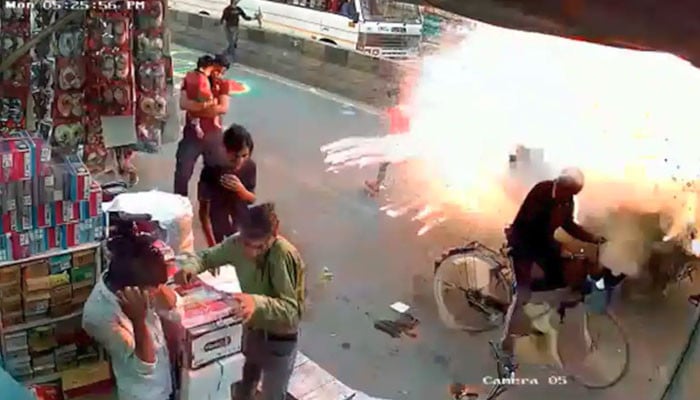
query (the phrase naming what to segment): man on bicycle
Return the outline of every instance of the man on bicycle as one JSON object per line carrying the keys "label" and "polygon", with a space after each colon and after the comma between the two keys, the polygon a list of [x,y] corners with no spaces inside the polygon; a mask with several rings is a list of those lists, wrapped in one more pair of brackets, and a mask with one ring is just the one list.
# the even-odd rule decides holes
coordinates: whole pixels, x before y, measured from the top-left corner
{"label": "man on bicycle", "polygon": [[[560,243],[555,240],[554,233],[560,227],[576,239],[590,243],[601,243],[605,240],[587,231],[574,221],[574,197],[583,189],[584,179],[582,172],[574,167],[563,171],[558,178],[537,183],[529,192],[522,204],[512,224],[506,231],[508,244],[511,249],[516,285],[514,297],[507,314],[501,346],[506,367],[513,372],[512,358],[515,336],[528,335],[530,331],[522,332],[523,327],[529,326],[529,320],[524,311],[524,305],[529,302],[532,291],[549,291],[566,287]],[[530,275],[535,263],[544,271],[544,278],[533,280]]]}

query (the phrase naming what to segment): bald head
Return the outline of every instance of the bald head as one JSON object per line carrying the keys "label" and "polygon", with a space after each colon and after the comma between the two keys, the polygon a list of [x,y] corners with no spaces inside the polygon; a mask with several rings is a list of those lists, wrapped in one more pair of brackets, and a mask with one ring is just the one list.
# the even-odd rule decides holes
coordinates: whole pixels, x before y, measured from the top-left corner
{"label": "bald head", "polygon": [[565,198],[574,196],[580,192],[584,185],[584,176],[580,169],[573,167],[563,169],[556,181],[555,197],[560,198]]}

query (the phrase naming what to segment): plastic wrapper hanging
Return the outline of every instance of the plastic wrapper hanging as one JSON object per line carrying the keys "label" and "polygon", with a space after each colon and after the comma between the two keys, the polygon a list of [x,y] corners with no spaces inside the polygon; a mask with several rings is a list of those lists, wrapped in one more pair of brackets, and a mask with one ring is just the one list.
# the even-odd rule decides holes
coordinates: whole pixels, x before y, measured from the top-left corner
{"label": "plastic wrapper hanging", "polygon": [[38,32],[48,28],[56,21],[56,10],[49,7],[42,7],[43,0],[35,0],[34,7],[33,5],[34,16],[31,27],[32,32]]}
{"label": "plastic wrapper hanging", "polygon": [[145,9],[136,14],[135,23],[135,28],[138,30],[157,30],[163,27],[164,12],[165,8],[163,2],[158,0],[147,1]]}
{"label": "plastic wrapper hanging", "polygon": [[117,196],[113,202],[104,204],[103,209],[108,212],[116,212],[120,211],[135,214],[150,214],[153,221],[157,221],[166,234],[165,242],[171,247],[176,254],[189,253],[194,252],[194,238],[192,229],[193,209],[189,199],[175,194],[155,190],[146,192],[126,193]]}

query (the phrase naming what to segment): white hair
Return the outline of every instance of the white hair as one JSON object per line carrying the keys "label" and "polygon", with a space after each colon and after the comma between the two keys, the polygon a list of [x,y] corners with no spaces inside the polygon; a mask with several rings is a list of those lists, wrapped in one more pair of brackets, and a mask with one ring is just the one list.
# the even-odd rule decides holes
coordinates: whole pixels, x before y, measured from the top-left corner
{"label": "white hair", "polygon": [[580,187],[584,187],[584,176],[581,170],[575,167],[569,167],[562,170],[559,176],[558,180],[564,181],[568,183],[574,184]]}

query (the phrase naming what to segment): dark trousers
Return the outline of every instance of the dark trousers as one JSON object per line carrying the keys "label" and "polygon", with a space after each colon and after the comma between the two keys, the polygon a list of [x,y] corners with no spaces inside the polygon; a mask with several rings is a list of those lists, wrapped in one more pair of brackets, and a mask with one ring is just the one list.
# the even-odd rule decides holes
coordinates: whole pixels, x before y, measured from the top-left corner
{"label": "dark trousers", "polygon": [[243,369],[243,378],[236,388],[236,400],[254,400],[256,389],[262,379],[262,392],[259,400],[285,400],[291,375],[293,371],[297,353],[298,340],[280,340],[269,338],[264,332],[248,329],[244,332],[243,341],[243,353],[246,359]]}
{"label": "dark trousers", "polygon": [[216,243],[222,242],[225,238],[232,235],[238,231],[236,217],[238,201],[223,188],[212,182],[205,182],[200,176],[200,181],[198,187],[198,200],[209,202],[209,218]]}
{"label": "dark trousers", "polygon": [[377,184],[378,186],[382,185],[386,177],[387,170],[390,164],[389,162],[384,162],[379,165],[379,166],[376,185]]}
{"label": "dark trousers", "polygon": [[235,219],[235,212],[233,208],[230,204],[226,204],[225,200],[220,202],[215,199],[210,203],[210,207],[209,211],[213,234],[217,243],[222,242],[227,237],[232,235],[238,231]]}
{"label": "dark trousers", "polygon": [[228,46],[225,51],[227,55],[235,55],[235,53],[237,46],[239,35],[239,27],[237,26],[234,27],[224,26],[224,32],[227,40]]}
{"label": "dark trousers", "polygon": [[195,165],[198,159],[204,153],[204,139],[199,139],[193,126],[187,124],[183,129],[183,138],[179,141],[176,153],[176,164],[175,168],[173,189],[174,193],[188,198],[188,186],[194,170]]}
{"label": "dark trousers", "polygon": [[[530,321],[524,311],[524,306],[531,300],[532,292],[547,291],[558,289],[565,286],[563,263],[560,246],[555,243],[539,246],[512,246],[512,257],[516,283],[515,292],[507,313],[504,326],[504,333],[503,340],[515,335],[525,335]],[[544,278],[532,280],[532,269],[536,263],[544,271]]]}

